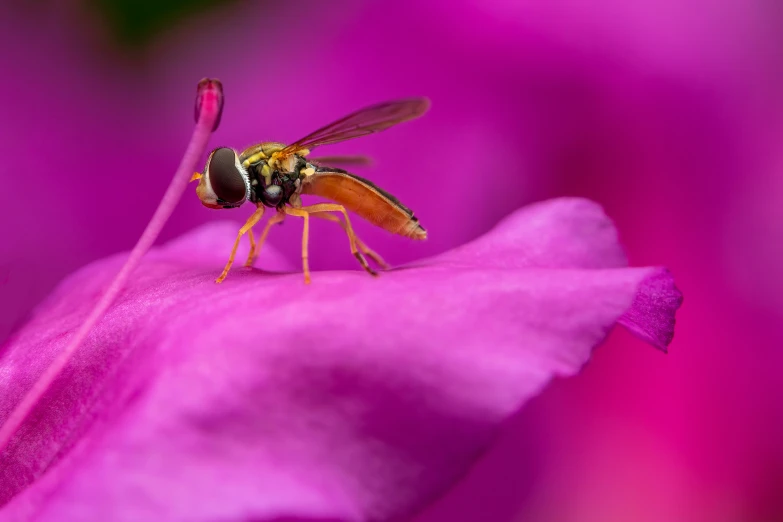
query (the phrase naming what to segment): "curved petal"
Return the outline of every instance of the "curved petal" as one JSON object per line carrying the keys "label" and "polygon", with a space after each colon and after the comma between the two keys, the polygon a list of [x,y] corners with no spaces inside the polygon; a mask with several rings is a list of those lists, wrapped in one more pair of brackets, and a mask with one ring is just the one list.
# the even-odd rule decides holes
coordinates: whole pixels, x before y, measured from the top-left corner
{"label": "curved petal", "polygon": [[[576,373],[620,317],[629,310],[644,282],[660,273],[660,269],[618,267],[622,257],[613,227],[597,206],[578,199],[549,201],[521,211],[469,246],[413,267],[392,271],[374,279],[359,271],[317,272],[307,287],[299,274],[236,270],[220,287],[213,283],[228,236],[219,225],[198,231],[152,253],[67,372],[42,402],[3,458],[0,490],[8,497],[35,481],[10,501],[0,514],[21,519],[36,513],[36,520],[271,520],[282,517],[346,520],[388,520],[408,514],[448,488],[491,442],[499,426],[554,376]],[[33,353],[50,356],[81,318],[118,261],[113,259],[91,265],[62,284],[5,352],[0,367],[4,385],[19,395],[36,369]],[[5,397],[0,413],[10,406]]]}
{"label": "curved petal", "polygon": [[623,325],[636,336],[665,352],[674,335],[675,317],[671,310],[677,310],[682,304],[682,294],[678,291],[673,291],[674,283],[672,274],[667,270],[661,269],[646,278],[640,286],[631,308],[618,320],[619,324]]}

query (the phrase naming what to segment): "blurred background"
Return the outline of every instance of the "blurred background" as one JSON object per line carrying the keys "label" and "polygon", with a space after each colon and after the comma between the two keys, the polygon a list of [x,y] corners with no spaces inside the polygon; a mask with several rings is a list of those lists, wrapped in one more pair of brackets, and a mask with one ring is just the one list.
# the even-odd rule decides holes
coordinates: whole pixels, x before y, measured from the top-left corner
{"label": "blurred background", "polygon": [[[225,112],[211,143],[239,148],[263,140],[291,141],[366,104],[402,96],[427,95],[433,100],[429,115],[381,134],[331,147],[322,152],[370,154],[377,164],[355,172],[380,184],[417,212],[431,239],[419,245],[357,223],[360,235],[395,265],[440,252],[480,235],[513,210],[532,201],[565,195],[589,197],[601,203],[616,223],[633,265],[667,265],[686,296],[668,356],[617,330],[579,377],[556,382],[511,423],[498,444],[454,490],[417,518],[417,522],[594,521],[783,521],[783,270],[783,4],[776,0],[597,0],[589,3],[576,0],[263,1],[39,0],[4,2],[0,10],[0,179],[2,183],[0,261],[0,341],[67,274],[91,261],[132,247],[167,187],[192,130],[195,83],[205,75],[222,79],[226,96]],[[343,234],[329,223],[314,222],[310,264],[316,269],[355,268]],[[244,222],[250,210],[213,211],[201,207],[191,187],[164,231],[163,241],[216,218]],[[300,224],[292,220],[271,233],[270,242],[298,265]]]}

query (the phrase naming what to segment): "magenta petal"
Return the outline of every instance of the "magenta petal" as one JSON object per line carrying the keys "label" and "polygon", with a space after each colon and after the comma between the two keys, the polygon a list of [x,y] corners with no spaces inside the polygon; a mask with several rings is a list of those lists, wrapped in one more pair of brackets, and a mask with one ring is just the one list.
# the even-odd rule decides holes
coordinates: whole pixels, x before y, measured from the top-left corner
{"label": "magenta petal", "polygon": [[674,335],[675,317],[674,312],[681,306],[683,298],[681,293],[674,285],[674,279],[671,273],[665,269],[660,269],[647,277],[639,287],[637,294],[630,309],[617,322],[624,326],[641,339],[665,352]]}
{"label": "magenta petal", "polygon": [[[0,491],[6,500],[16,494],[0,513],[13,519],[59,520],[274,520],[281,517],[345,520],[391,520],[421,507],[456,481],[493,439],[498,427],[555,375],[575,374],[622,315],[633,314],[635,325],[646,325],[642,307],[629,312],[641,289],[662,272],[653,268],[622,268],[623,258],[613,226],[594,203],[564,198],[521,209],[479,240],[414,267],[393,271],[375,279],[361,272],[314,272],[312,285],[304,286],[300,272],[272,275],[259,271],[235,270],[222,286],[213,284],[233,235],[220,225],[206,227],[151,253],[125,291],[29,419],[0,461]],[[0,399],[0,413],[3,417],[78,322],[117,265],[117,258],[93,264],[65,281],[6,350],[0,363],[0,380],[10,393]],[[654,293],[644,294],[645,309],[674,315],[672,281],[657,287],[664,306],[653,307]],[[274,268],[262,253],[261,267]]]}
{"label": "magenta petal", "polygon": [[488,267],[509,268],[614,268],[627,266],[627,259],[618,239],[614,225],[597,203],[579,198],[560,198],[526,206],[508,216],[487,235],[435,258],[430,261],[440,264],[463,264]]}

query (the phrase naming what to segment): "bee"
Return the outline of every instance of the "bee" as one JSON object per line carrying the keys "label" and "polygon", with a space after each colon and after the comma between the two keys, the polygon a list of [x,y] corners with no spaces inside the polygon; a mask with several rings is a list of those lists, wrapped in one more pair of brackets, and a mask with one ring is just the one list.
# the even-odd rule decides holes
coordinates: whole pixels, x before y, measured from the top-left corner
{"label": "bee", "polygon": [[[236,208],[247,202],[254,204],[256,209],[239,231],[226,265],[215,283],[220,283],[225,279],[233,263],[241,238],[247,233],[251,247],[245,266],[252,266],[266,239],[272,225],[282,222],[288,216],[302,217],[304,221],[302,240],[302,260],[305,283],[310,283],[308,255],[309,217],[314,217],[338,223],[347,234],[351,251],[365,271],[374,276],[378,273],[368,264],[367,256],[383,268],[389,268],[382,258],[357,237],[351,225],[348,209],[374,225],[393,233],[416,240],[426,240],[427,234],[412,211],[391,194],[369,181],[332,165],[366,164],[368,159],[358,156],[307,158],[311,151],[318,146],[333,144],[385,130],[400,123],[420,117],[428,110],[430,104],[428,98],[407,98],[373,105],[357,111],[315,131],[289,145],[276,142],[261,142],[240,152],[228,147],[219,147],[210,153],[203,172],[195,172],[190,181],[199,180],[196,192],[203,205],[214,210]],[[276,209],[276,214],[268,220],[258,241],[254,237],[252,229],[261,219],[267,207]],[[333,202],[302,206],[301,194],[320,196]]]}

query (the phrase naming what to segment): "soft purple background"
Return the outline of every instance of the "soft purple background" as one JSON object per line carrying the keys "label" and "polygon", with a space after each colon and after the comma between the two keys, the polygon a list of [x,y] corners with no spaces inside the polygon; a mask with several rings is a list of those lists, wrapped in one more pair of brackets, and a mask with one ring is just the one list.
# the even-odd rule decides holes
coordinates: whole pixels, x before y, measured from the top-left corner
{"label": "soft purple background", "polygon": [[[783,8],[774,1],[671,1],[524,2],[431,0],[422,2],[291,2],[266,8],[254,4],[215,10],[171,27],[140,56],[115,52],[99,19],[86,16],[77,7],[0,8],[0,125],[3,240],[0,245],[0,337],[4,337],[61,278],[89,261],[129,248],[143,229],[179,160],[191,130],[194,85],[203,75],[221,78],[227,106],[213,144],[239,147],[264,139],[291,140],[362,105],[398,96],[428,95],[434,103],[429,116],[383,134],[328,148],[329,153],[366,153],[376,158],[376,167],[362,171],[415,209],[431,239],[415,244],[359,224],[360,235],[394,264],[445,250],[479,235],[517,206],[554,195],[579,195],[598,200],[615,219],[634,265],[668,265],[686,297],[670,355],[664,356],[618,330],[580,377],[557,383],[529,406],[470,477],[418,520],[423,521],[691,520],[720,521],[771,520],[783,516],[783,396],[780,392],[783,235],[782,176]],[[313,224],[312,268],[353,267],[342,233],[326,222]],[[163,234],[165,240],[217,217],[244,220],[250,210],[208,211],[190,191]],[[298,256],[300,224],[275,228],[270,241],[293,260]]]}

